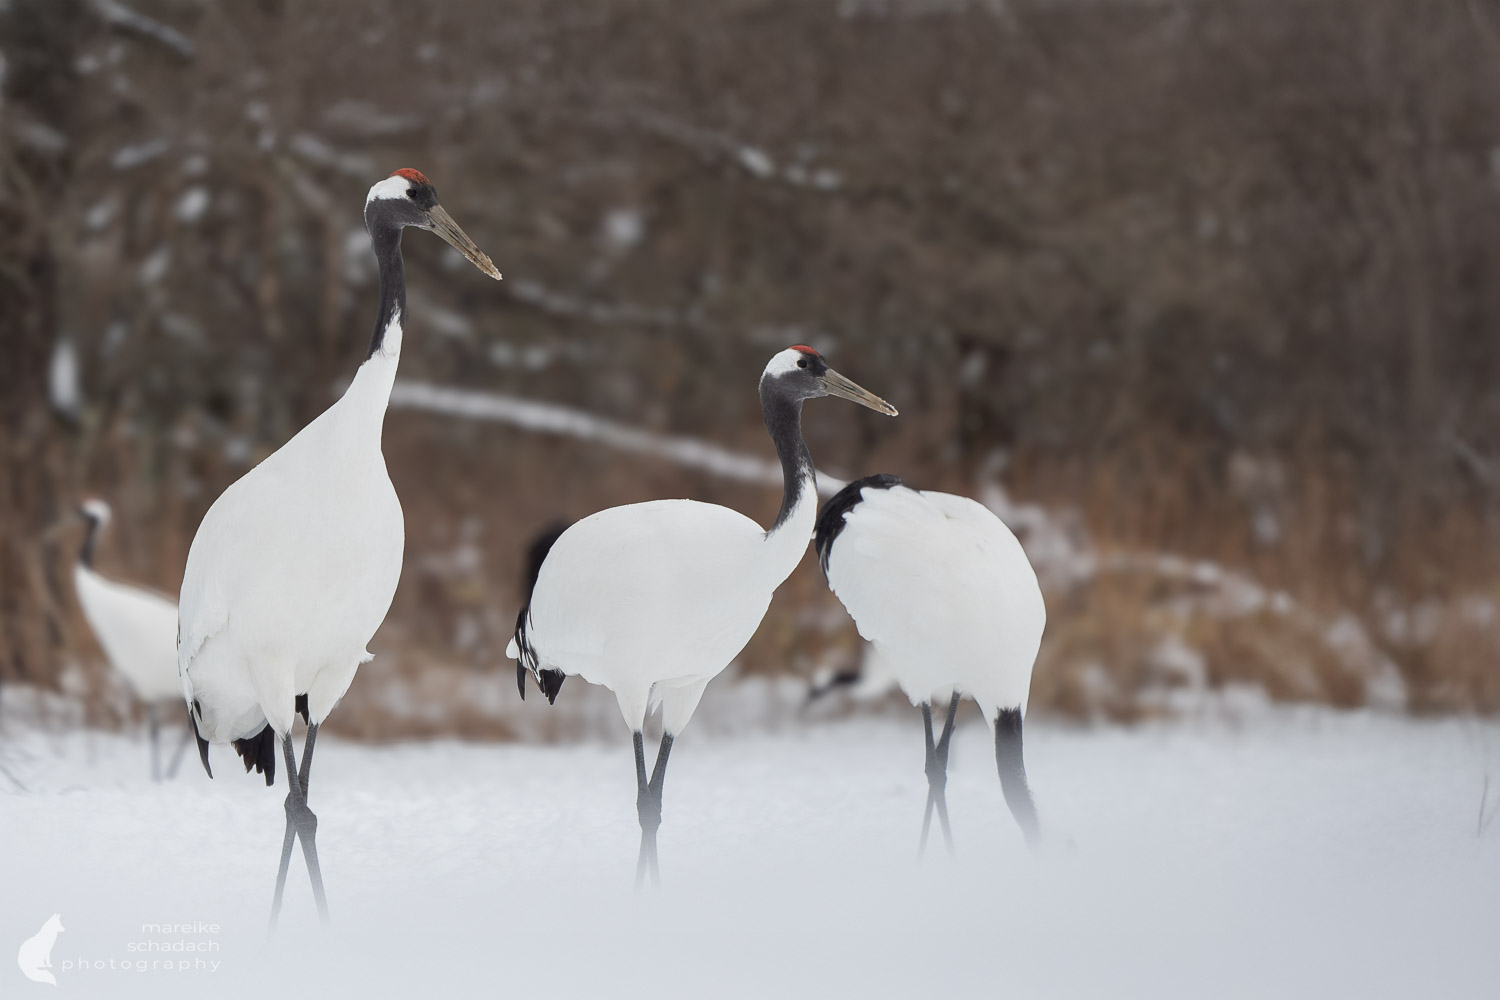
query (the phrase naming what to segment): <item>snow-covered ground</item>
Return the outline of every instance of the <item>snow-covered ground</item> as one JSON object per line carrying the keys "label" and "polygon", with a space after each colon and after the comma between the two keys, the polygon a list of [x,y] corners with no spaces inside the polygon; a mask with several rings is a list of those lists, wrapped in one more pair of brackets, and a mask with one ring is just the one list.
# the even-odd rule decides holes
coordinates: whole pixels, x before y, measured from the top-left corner
{"label": "snow-covered ground", "polygon": [[[1121,730],[1028,722],[1028,765],[1051,849],[1029,856],[1001,800],[986,730],[970,709],[960,718],[949,790],[958,856],[945,857],[939,838],[921,865],[914,854],[925,794],[918,716],[823,721],[733,737],[689,730],[678,743],[666,784],[662,891],[636,894],[633,766],[626,737],[574,746],[421,744],[376,748],[328,739],[318,747],[312,796],[334,927],[318,927],[300,858],[295,860],[280,933],[268,944],[264,931],[283,825],[283,785],[269,791],[216,749],[217,778],[210,783],[190,756],[177,782],[153,787],[141,738],[41,730],[7,712],[0,737],[0,945],[17,947],[57,911],[65,929],[52,949],[58,996],[386,996],[901,997],[1494,997],[1500,994],[1500,822],[1476,832],[1487,767],[1492,810],[1500,797],[1500,726],[1283,709],[1236,722],[1202,720]],[[0,995],[46,996],[8,961]],[[190,964],[186,971],[80,968],[166,959]],[[217,924],[216,930],[143,930],[143,924]],[[205,952],[139,950],[179,942],[216,946]],[[192,970],[195,959],[220,963],[216,971]]]}

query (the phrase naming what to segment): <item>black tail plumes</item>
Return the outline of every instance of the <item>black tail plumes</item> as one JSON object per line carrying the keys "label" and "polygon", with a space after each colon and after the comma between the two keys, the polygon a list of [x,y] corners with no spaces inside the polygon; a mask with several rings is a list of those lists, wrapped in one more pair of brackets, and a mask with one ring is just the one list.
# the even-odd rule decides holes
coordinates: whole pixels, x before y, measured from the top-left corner
{"label": "black tail plumes", "polygon": [[566,675],[561,671],[554,669],[544,669],[539,672],[539,684],[550,705],[555,703],[556,698],[565,679]]}
{"label": "black tail plumes", "polygon": [[244,739],[234,740],[231,744],[244,763],[247,774],[253,767],[257,773],[263,773],[267,787],[274,785],[276,765],[277,741],[274,730],[267,724],[258,734]]}
{"label": "black tail plumes", "polygon": [[[562,522],[557,522],[541,530],[533,540],[528,550],[523,580],[526,602],[518,613],[514,634],[518,654],[517,667],[517,681],[520,697],[524,701],[526,692],[525,680],[528,669],[536,670],[538,663],[537,654],[527,635],[530,601],[543,565],[552,547],[570,525]],[[538,672],[539,685],[550,704],[554,703],[566,675],[556,670],[542,670]]]}
{"label": "black tail plumes", "polygon": [[[269,787],[274,785],[277,750],[277,740],[273,729],[268,725],[255,735],[247,738],[232,741],[233,747],[244,763],[246,774],[252,770],[265,775],[265,783]],[[208,776],[213,777],[209,759],[209,741],[202,736],[198,726],[196,701],[193,706],[188,711],[189,720],[198,748],[201,762]],[[305,722],[310,722],[307,695],[296,695],[295,711],[302,716]]]}
{"label": "black tail plumes", "polygon": [[1036,809],[1026,777],[1023,754],[1022,715],[1019,708],[1000,710],[995,723],[996,760],[1004,797],[1009,808],[1025,836],[1028,846],[1035,849],[1039,841],[1039,829]]}
{"label": "black tail plumes", "polygon": [[199,752],[201,761],[207,775],[212,779],[212,773],[209,761],[209,743],[200,733],[197,722],[198,703],[194,701],[193,706],[188,709],[189,719]]}
{"label": "black tail plumes", "polygon": [[856,667],[843,667],[821,681],[815,679],[810,685],[807,696],[807,702],[811,703],[840,688],[856,685],[861,680],[862,674],[860,668]]}
{"label": "black tail plumes", "polygon": [[536,653],[527,636],[527,625],[530,606],[528,601],[519,611],[513,636],[517,649],[517,681],[520,698],[524,701],[526,694],[526,679],[527,671],[536,665]]}

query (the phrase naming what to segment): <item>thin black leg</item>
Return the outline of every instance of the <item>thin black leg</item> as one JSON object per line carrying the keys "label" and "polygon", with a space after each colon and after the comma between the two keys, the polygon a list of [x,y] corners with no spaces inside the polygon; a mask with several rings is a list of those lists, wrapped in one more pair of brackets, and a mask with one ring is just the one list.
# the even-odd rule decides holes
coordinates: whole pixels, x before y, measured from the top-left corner
{"label": "thin black leg", "polygon": [[183,733],[169,765],[165,776],[168,781],[174,779],[187,748],[192,741],[193,731],[191,725],[183,731]]}
{"label": "thin black leg", "polygon": [[1000,710],[995,725],[996,761],[1004,797],[1011,812],[1024,834],[1028,847],[1035,851],[1039,843],[1039,827],[1036,808],[1027,781],[1024,764],[1022,730],[1022,716],[1019,708]]}
{"label": "thin black leg", "polygon": [[300,795],[300,780],[297,775],[290,732],[282,740],[286,764],[285,768],[289,789],[285,807],[286,817],[286,824],[283,844],[269,925],[268,934],[274,934],[281,909],[286,879],[288,874],[291,856],[296,837],[296,825],[293,818],[293,802],[294,796]]}
{"label": "thin black leg", "polygon": [[[662,808],[662,798],[665,772],[672,747],[674,743],[674,737],[669,733],[664,733],[658,751],[649,787],[653,795],[658,825]],[[650,866],[653,883],[660,886],[660,877],[655,834],[653,830],[650,848]]]}
{"label": "thin black leg", "polygon": [[936,788],[937,792],[935,802],[947,850],[951,857],[954,852],[954,845],[946,803],[946,776],[951,740],[960,699],[960,695],[955,691],[950,700],[943,732],[935,749],[935,755],[941,778]]}
{"label": "thin black leg", "polygon": [[946,803],[946,772],[950,746],[960,696],[956,691],[951,698],[941,736],[935,740],[930,703],[922,703],[921,708],[924,724],[925,746],[924,772],[928,776],[929,788],[919,846],[919,857],[924,856],[929,835],[933,813],[937,813],[947,849],[952,855],[954,846]]}
{"label": "thin black leg", "polygon": [[670,733],[663,735],[650,779],[646,777],[643,734],[637,730],[633,735],[638,789],[637,806],[642,835],[637,868],[636,883],[638,888],[643,885],[648,872],[654,885],[660,885],[659,863],[657,853],[657,832],[661,822],[662,792],[665,772],[674,739]]}
{"label": "thin black leg", "polygon": [[161,780],[159,737],[159,720],[156,706],[154,704],[147,707],[151,752],[152,780],[158,784]]}
{"label": "thin black leg", "polygon": [[930,830],[936,799],[935,789],[932,782],[933,767],[935,759],[935,746],[930,702],[923,702],[920,707],[923,720],[925,737],[924,746],[924,771],[929,779],[929,789],[925,807],[919,847],[919,858],[924,857]]}
{"label": "thin black leg", "polygon": [[[637,796],[638,819],[642,830],[636,876],[636,885],[638,890],[644,883],[648,867],[648,837],[653,840],[655,827],[650,827],[651,832],[648,836],[648,823],[652,821],[651,802],[645,765],[643,735],[641,731],[637,730],[632,733],[638,791]],[[660,817],[659,811],[655,814],[654,823],[659,827]]]}
{"label": "thin black leg", "polygon": [[294,840],[300,839],[320,919],[326,926],[329,922],[329,914],[315,843],[317,819],[308,806],[307,797],[313,751],[318,727],[309,724],[301,768],[297,766],[290,733],[283,737],[282,743],[289,789],[285,805],[287,823],[270,921],[270,930],[274,932],[281,908]]}
{"label": "thin black leg", "polygon": [[325,892],[315,842],[317,818],[307,806],[307,794],[310,777],[311,763],[318,725],[314,724],[308,726],[303,758],[298,780],[301,790],[302,811],[305,815],[298,830],[312,886],[313,893],[321,921],[326,926],[330,921]]}

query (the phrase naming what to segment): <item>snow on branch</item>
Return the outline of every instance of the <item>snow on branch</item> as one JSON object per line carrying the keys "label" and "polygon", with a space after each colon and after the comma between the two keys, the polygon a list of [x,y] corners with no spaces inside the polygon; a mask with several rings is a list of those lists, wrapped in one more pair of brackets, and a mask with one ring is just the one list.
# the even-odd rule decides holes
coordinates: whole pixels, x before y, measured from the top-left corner
{"label": "snow on branch", "polygon": [[557,292],[529,279],[519,278],[506,281],[505,288],[515,301],[552,315],[584,320],[604,325],[630,324],[650,327],[675,328],[694,325],[692,315],[681,312],[626,303],[616,305],[597,302]]}
{"label": "snow on branch", "polygon": [[193,61],[196,56],[195,46],[189,39],[176,29],[143,15],[115,0],[94,0],[95,11],[105,23],[116,30],[162,46],[184,61]]}
{"label": "snow on branch", "polygon": [[352,179],[363,182],[377,173],[373,159],[362,154],[343,151],[314,135],[305,132],[294,135],[289,142],[289,148],[300,158],[313,165],[332,169]]}
{"label": "snow on branch", "polygon": [[[639,429],[578,409],[499,393],[460,389],[404,379],[395,384],[389,401],[392,406],[451,416],[502,423],[533,432],[555,434],[595,443],[624,452],[646,455],[736,481],[780,487],[784,479],[779,462],[734,452],[695,438],[663,435]],[[819,493],[829,496],[845,485],[844,481],[818,473]]]}
{"label": "snow on branch", "polygon": [[809,166],[798,163],[779,163],[764,149],[731,136],[691,125],[654,111],[636,109],[617,112],[604,112],[596,118],[610,125],[620,121],[653,135],[689,149],[707,160],[730,163],[753,178],[821,192],[830,192],[842,189],[844,182],[842,175],[830,168]]}
{"label": "snow on branch", "polygon": [[1500,467],[1493,461],[1487,458],[1461,437],[1450,431],[1443,435],[1442,441],[1453,453],[1472,473],[1479,480],[1492,490],[1500,492]]}

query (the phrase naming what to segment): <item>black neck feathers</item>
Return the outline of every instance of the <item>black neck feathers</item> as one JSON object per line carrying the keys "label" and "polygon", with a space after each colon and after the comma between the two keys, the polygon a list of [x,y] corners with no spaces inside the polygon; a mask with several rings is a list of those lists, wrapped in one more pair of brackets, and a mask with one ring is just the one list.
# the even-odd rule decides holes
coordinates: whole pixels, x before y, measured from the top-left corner
{"label": "black neck feathers", "polygon": [[390,201],[382,199],[372,202],[366,214],[367,222],[378,263],[381,289],[381,302],[367,358],[381,350],[387,329],[393,318],[399,315],[404,323],[406,312],[406,292],[401,245],[402,226],[395,220]]}
{"label": "black neck feathers", "polygon": [[800,427],[803,399],[786,392],[774,378],[763,378],[760,387],[765,425],[774,443],[783,469],[784,479],[784,499],[772,530],[780,527],[795,509],[805,490],[812,487],[814,474],[812,460],[802,435]]}
{"label": "black neck feathers", "polygon": [[904,484],[900,478],[888,474],[877,474],[854,481],[848,484],[823,505],[816,522],[814,536],[815,549],[826,577],[828,571],[830,554],[835,541],[844,528],[846,515],[863,501],[865,488],[888,489]]}
{"label": "black neck feathers", "polygon": [[79,561],[83,566],[92,569],[94,564],[94,554],[96,542],[101,528],[101,521],[97,518],[91,516],[87,517],[88,531],[83,542],[79,556]]}

